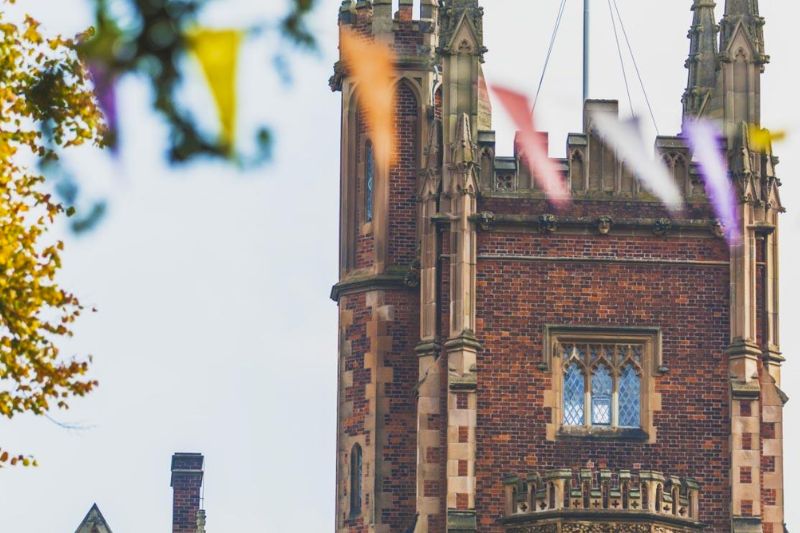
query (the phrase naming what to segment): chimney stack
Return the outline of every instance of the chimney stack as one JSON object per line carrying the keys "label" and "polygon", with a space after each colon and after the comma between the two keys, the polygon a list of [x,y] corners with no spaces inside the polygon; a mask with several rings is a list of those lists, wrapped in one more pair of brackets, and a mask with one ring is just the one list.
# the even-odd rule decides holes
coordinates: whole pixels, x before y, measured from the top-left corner
{"label": "chimney stack", "polygon": [[196,533],[198,528],[198,514],[200,510],[201,490],[203,478],[203,467],[204,459],[201,453],[177,453],[172,456],[171,471],[171,486],[173,490],[173,533]]}

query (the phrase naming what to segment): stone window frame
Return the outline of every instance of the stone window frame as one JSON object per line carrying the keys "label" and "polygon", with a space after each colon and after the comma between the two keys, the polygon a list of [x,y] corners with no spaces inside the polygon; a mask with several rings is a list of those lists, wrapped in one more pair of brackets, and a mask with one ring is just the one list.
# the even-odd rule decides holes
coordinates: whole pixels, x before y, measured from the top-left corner
{"label": "stone window frame", "polygon": [[[551,388],[545,391],[544,406],[550,409],[551,414],[547,428],[547,440],[595,439],[604,440],[625,440],[646,441],[653,444],[656,440],[655,413],[661,410],[661,395],[656,390],[656,379],[668,370],[663,364],[662,335],[659,327],[624,327],[548,325],[544,327],[543,346],[543,358],[538,368],[550,375]],[[622,428],[590,426],[590,412],[585,413],[587,425],[576,427],[563,426],[563,380],[564,374],[562,356],[559,347],[562,342],[621,344],[643,344],[640,416],[640,428]]]}

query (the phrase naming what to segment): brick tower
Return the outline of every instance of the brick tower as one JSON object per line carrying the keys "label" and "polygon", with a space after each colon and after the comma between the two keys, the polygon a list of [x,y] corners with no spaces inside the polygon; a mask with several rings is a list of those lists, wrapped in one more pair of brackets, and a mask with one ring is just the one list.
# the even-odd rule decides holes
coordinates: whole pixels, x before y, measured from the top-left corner
{"label": "brick tower", "polygon": [[397,56],[397,164],[390,169],[377,166],[356,99],[358,89],[339,62],[330,85],[342,93],[340,279],[331,293],[339,308],[339,361],[336,531],[401,533],[468,532],[494,533],[651,532],[783,532],[782,408],[786,398],[779,388],[782,358],[778,345],[778,216],[782,209],[771,150],[755,150],[747,124],[760,125],[760,79],[767,61],[757,0],[727,0],[721,25],[715,24],[713,0],[693,0],[688,86],[683,98],[684,117],[712,117],[725,125],[731,176],[739,191],[743,245],[729,250],[711,209],[691,155],[681,135],[656,138],[656,152],[670,168],[689,205],[681,218],[671,218],[593,131],[593,110],[618,111],[614,101],[586,101],[582,132],[568,135],[566,157],[558,161],[575,199],[569,211],[556,213],[517,156],[496,156],[489,97],[483,77],[483,10],[475,0],[401,0],[395,13],[390,0],[344,0],[338,23],[393,47]]}

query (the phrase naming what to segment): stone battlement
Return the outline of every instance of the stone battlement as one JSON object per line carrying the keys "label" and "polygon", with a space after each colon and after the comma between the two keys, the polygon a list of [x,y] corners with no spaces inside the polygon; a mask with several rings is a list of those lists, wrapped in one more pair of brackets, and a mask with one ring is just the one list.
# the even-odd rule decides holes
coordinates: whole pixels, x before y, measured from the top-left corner
{"label": "stone battlement", "polygon": [[668,476],[660,472],[645,470],[640,471],[599,469],[584,469],[577,470],[562,469],[530,474],[522,477],[512,476],[504,479],[505,493],[505,517],[515,522],[520,518],[553,518],[556,511],[561,516],[581,517],[588,513],[652,515],[658,515],[688,522],[698,522],[700,514],[699,504],[700,486],[694,479]]}

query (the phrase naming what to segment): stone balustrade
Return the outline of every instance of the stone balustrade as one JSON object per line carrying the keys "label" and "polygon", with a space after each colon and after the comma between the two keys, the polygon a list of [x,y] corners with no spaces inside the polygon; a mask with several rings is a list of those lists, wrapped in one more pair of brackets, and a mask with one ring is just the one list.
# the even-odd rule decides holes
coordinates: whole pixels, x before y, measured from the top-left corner
{"label": "stone balustrade", "polygon": [[507,518],[525,515],[550,514],[555,511],[563,513],[575,512],[577,516],[589,512],[599,512],[611,514],[649,514],[679,519],[699,523],[699,499],[700,487],[696,480],[665,475],[659,472],[644,470],[636,472],[628,470],[612,471],[608,469],[583,469],[577,470],[562,469],[532,474],[522,477],[511,476],[504,479],[505,493],[505,514]]}

